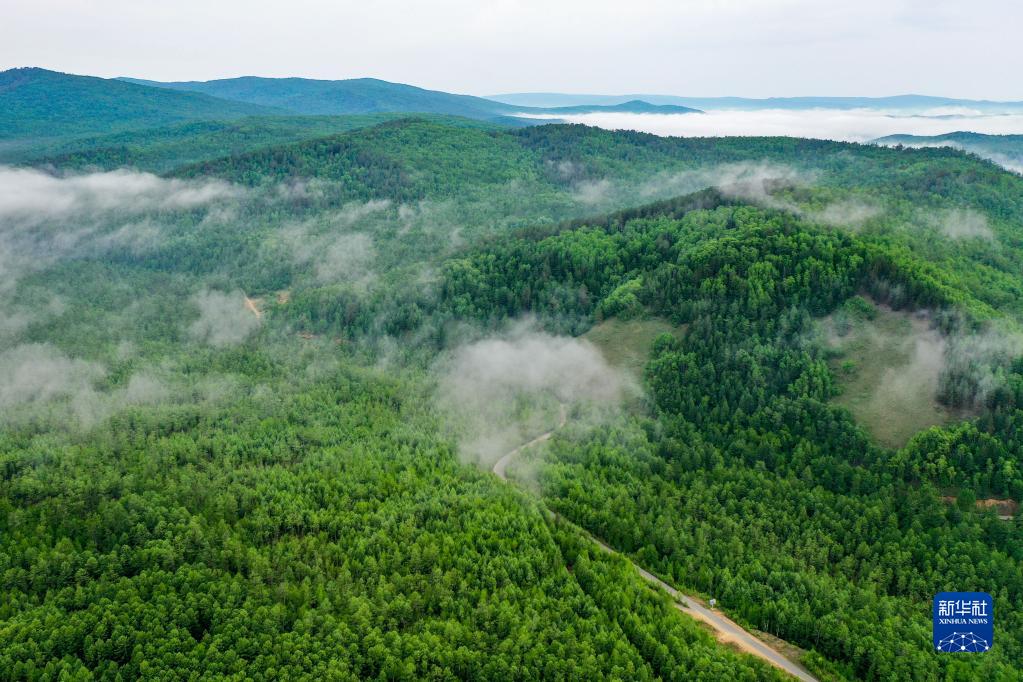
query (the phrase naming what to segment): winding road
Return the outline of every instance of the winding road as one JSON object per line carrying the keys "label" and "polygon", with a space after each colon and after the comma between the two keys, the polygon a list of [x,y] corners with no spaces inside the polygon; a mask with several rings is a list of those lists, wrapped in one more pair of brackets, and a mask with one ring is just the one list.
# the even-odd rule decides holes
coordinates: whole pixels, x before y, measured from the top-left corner
{"label": "winding road", "polygon": [[[719,641],[734,644],[742,650],[760,658],[804,682],[819,682],[804,667],[788,658],[719,612],[706,607],[696,598],[684,594],[584,530],[579,530],[592,540],[602,551],[624,557],[647,582],[665,591],[673,598],[675,607],[682,612],[707,624],[714,630]],[[556,430],[564,427],[567,417],[566,405],[562,404],[560,408],[560,417],[558,426],[511,450],[495,462],[491,471],[503,481],[508,481],[506,470],[511,461],[524,450],[549,440]]]}

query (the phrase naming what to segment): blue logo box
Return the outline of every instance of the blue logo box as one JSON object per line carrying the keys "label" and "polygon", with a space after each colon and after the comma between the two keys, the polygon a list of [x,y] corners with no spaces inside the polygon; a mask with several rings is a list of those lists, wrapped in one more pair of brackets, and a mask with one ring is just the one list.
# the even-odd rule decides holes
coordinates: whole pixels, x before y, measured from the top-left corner
{"label": "blue logo box", "polygon": [[982,653],[990,649],[993,644],[993,626],[994,610],[993,599],[990,594],[982,592],[944,592],[936,595],[933,601],[933,641],[936,651],[954,653]]}

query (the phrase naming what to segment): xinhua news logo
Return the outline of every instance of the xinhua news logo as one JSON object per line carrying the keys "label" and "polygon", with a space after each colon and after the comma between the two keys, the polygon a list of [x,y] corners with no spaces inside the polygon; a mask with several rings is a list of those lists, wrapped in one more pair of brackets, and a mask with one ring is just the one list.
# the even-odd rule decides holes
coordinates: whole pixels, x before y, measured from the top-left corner
{"label": "xinhua news logo", "polygon": [[993,628],[994,608],[993,599],[990,594],[982,592],[944,592],[936,595],[933,602],[933,641],[936,651],[952,653],[982,653],[988,651],[993,644]]}

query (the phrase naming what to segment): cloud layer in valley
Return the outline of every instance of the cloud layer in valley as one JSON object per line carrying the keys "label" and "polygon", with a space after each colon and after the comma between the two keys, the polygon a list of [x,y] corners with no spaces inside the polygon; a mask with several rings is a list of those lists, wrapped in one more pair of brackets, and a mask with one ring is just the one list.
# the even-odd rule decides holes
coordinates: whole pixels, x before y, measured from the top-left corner
{"label": "cloud layer in valley", "polygon": [[935,111],[928,115],[899,115],[875,109],[815,109],[801,110],[767,109],[751,111],[729,110],[714,110],[699,114],[594,113],[573,115],[542,115],[535,118],[554,118],[603,128],[636,130],[666,136],[698,137],[731,136],[793,136],[856,142],[866,142],[892,134],[937,135],[959,131],[969,131],[990,134],[1006,134],[1023,133],[1023,114],[985,115],[979,112],[965,111],[959,112]]}

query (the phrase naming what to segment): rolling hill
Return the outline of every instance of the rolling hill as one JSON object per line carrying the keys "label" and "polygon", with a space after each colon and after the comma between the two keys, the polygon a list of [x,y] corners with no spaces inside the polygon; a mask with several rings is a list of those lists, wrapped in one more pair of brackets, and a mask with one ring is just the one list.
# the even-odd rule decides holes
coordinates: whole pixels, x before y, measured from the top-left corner
{"label": "rolling hill", "polygon": [[[31,67],[0,72],[0,140],[5,140],[2,151],[4,160],[16,160],[109,147],[131,146],[143,129],[165,129],[155,135],[180,139],[188,124],[216,122],[215,127],[237,127],[231,122],[244,117],[262,117],[256,128],[324,130],[324,134],[353,126],[349,123],[300,122],[295,116],[396,116],[407,114],[457,117],[513,127],[534,125],[527,115],[573,114],[599,112],[657,113],[690,113],[696,110],[673,104],[658,104],[637,100],[607,104],[593,102],[563,107],[523,107],[472,96],[448,93],[370,78],[339,80],[245,77],[207,81],[164,82],[127,78],[108,79],[69,74]],[[126,165],[139,165],[129,148],[120,152]],[[83,144],[66,145],[71,138],[94,138]],[[147,155],[157,154],[153,139],[146,142]],[[233,138],[224,150],[243,151]],[[281,124],[269,123],[273,117],[290,118]],[[98,136],[112,136],[105,145]]]}
{"label": "rolling hill", "polygon": [[936,136],[924,136],[903,134],[886,136],[875,140],[876,144],[891,145],[898,144],[909,147],[952,147],[973,153],[993,161],[1017,173],[1023,173],[1023,135],[993,135],[971,132],[960,131]]}
{"label": "rolling hill", "polygon": [[478,97],[425,89],[410,85],[369,78],[338,80],[320,80],[301,78],[268,78],[247,76],[235,78],[206,81],[166,82],[127,78],[121,79],[129,82],[159,88],[200,93],[236,101],[288,110],[297,114],[336,115],[383,113],[424,113],[448,115],[520,125],[527,123],[514,117],[523,114],[572,114],[606,112],[648,113],[691,113],[698,110],[674,104],[655,104],[637,99],[608,104],[598,101],[592,101],[566,106],[521,106]]}
{"label": "rolling hill", "polygon": [[479,119],[496,119],[513,112],[519,108],[477,97],[453,94],[370,78],[338,80],[321,80],[301,78],[268,78],[247,76],[243,77],[206,81],[164,82],[124,78],[125,82],[167,90],[198,93],[250,104],[286,110],[293,113],[326,115],[378,113],[391,112],[444,114]]}
{"label": "rolling hill", "polygon": [[[165,172],[181,166],[254,151],[267,147],[308,140],[375,125],[405,117],[402,113],[370,114],[334,116],[293,115],[244,117],[240,119],[190,122],[107,134],[4,146],[0,146],[0,162],[72,169],[106,169],[129,168],[154,172]],[[436,115],[417,115],[422,119],[442,121],[452,127],[493,128],[497,125],[477,120]]]}
{"label": "rolling hill", "polygon": [[[41,168],[0,168],[11,208],[0,205],[0,563],[0,679],[234,677],[360,679],[780,679],[776,670],[722,643],[638,578],[635,565],[682,591],[708,596],[741,627],[760,631],[821,680],[1020,680],[1023,622],[1005,618],[996,648],[980,657],[935,656],[929,641],[931,598],[951,581],[996,594],[1004,614],[1023,610],[1023,524],[998,517],[986,503],[1023,500],[1023,367],[1018,332],[1023,313],[1023,178],[957,149],[867,145],[793,138],[673,138],[568,124],[510,128],[462,118],[389,112],[335,117],[286,115],[186,122],[72,139]],[[520,489],[493,476],[487,458],[532,441],[505,473]],[[895,412],[905,432],[888,439],[871,422]],[[566,401],[566,427],[537,442]],[[124,164],[164,171],[159,177],[119,168]],[[618,351],[601,356],[577,336]],[[619,553],[598,550],[589,533]]]}
{"label": "rolling hill", "polygon": [[167,91],[122,81],[61,73],[38,68],[19,68],[0,72],[0,140],[30,137],[55,137],[113,132],[199,120],[232,119],[255,115],[281,113],[273,109],[259,105],[220,99],[201,93]]}

